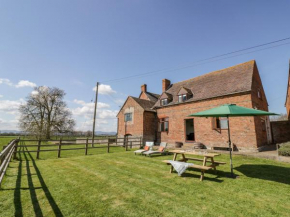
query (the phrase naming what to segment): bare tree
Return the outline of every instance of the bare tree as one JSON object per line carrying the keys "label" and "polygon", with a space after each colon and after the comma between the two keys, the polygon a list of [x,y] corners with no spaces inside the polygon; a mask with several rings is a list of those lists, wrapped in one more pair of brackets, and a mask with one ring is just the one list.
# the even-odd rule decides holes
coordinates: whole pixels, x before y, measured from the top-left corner
{"label": "bare tree", "polygon": [[19,121],[20,125],[20,128],[24,131],[34,135],[39,138],[43,138],[50,139],[51,134],[56,132],[61,133],[65,133],[72,132],[75,125],[75,121],[71,117],[71,113],[63,99],[65,95],[64,91],[58,88],[50,88],[45,86],[35,87],[33,92],[28,96],[26,104],[20,106],[20,110],[21,116]]}
{"label": "bare tree", "polygon": [[272,116],[270,117],[270,121],[283,121],[288,120],[288,118],[287,114],[282,114],[282,113],[278,116]]}

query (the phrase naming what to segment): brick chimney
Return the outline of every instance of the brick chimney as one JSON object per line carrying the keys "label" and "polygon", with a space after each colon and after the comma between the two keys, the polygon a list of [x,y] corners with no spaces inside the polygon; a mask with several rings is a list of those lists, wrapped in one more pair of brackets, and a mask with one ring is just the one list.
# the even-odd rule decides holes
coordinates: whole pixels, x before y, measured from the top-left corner
{"label": "brick chimney", "polygon": [[171,81],[167,79],[163,79],[162,82],[162,92],[165,92],[167,90],[171,83]]}
{"label": "brick chimney", "polygon": [[141,92],[147,92],[147,86],[148,85],[145,84],[141,85]]}

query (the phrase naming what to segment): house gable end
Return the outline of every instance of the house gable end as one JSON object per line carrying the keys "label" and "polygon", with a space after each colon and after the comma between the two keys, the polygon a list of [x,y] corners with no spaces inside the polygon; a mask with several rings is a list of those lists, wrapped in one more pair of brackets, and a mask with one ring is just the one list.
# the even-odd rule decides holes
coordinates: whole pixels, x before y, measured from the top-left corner
{"label": "house gable end", "polygon": [[132,100],[135,107],[136,106],[139,108],[144,110],[134,99],[134,98],[130,96],[128,97],[127,97],[126,101],[124,103],[118,113],[116,117],[120,118],[119,117],[119,116],[126,107],[127,104],[132,103]]}

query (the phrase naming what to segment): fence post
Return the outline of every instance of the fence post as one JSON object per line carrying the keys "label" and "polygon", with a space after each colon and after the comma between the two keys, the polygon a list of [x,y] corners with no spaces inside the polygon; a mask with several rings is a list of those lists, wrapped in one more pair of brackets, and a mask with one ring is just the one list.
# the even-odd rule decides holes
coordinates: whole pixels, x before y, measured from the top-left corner
{"label": "fence post", "polygon": [[132,149],[132,144],[133,142],[131,140],[130,145],[130,149]]}
{"label": "fence post", "polygon": [[85,155],[87,155],[88,151],[88,137],[86,140],[85,151]]}
{"label": "fence post", "polygon": [[17,150],[19,141],[20,141],[20,136],[18,141],[17,139],[15,142],[16,142],[16,143],[13,155],[13,159],[15,160],[17,155]]}
{"label": "fence post", "polygon": [[62,141],[61,137],[59,141],[58,152],[58,158],[60,158],[61,152],[61,147]]}
{"label": "fence post", "polygon": [[108,154],[109,152],[110,143],[108,141],[107,152]]}
{"label": "fence post", "polygon": [[37,153],[37,159],[39,159],[40,151],[41,140],[39,138],[38,142]]}
{"label": "fence post", "polygon": [[126,141],[125,144],[125,150],[128,151],[128,141]]}

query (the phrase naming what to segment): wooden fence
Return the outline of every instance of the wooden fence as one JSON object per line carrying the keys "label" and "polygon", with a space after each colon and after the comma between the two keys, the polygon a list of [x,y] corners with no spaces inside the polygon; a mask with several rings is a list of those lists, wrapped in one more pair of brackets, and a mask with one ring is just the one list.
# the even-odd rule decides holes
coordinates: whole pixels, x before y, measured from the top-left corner
{"label": "wooden fence", "polygon": [[[13,155],[13,159],[16,159],[17,153],[30,152],[36,152],[36,158],[39,159],[41,152],[49,152],[53,151],[57,152],[57,157],[60,158],[63,151],[74,150],[84,150],[84,154],[87,155],[89,149],[93,149],[100,148],[106,149],[107,153],[110,153],[110,148],[115,147],[123,147],[126,151],[130,148],[137,147],[142,147],[143,142],[141,137],[120,138],[116,137],[114,138],[110,137],[106,139],[102,138],[102,139],[94,139],[94,145],[91,145],[89,138],[86,138],[83,143],[76,140],[77,139],[71,140],[35,140],[15,139],[11,141],[8,145],[3,147],[3,151],[0,154],[0,189],[2,181],[7,169]],[[29,147],[35,147],[37,150],[28,150]],[[52,149],[41,149],[44,147],[52,147]],[[50,142],[53,144],[41,144],[44,142]],[[25,144],[27,143],[34,142],[38,144]],[[73,146],[81,146],[79,147],[71,147]],[[21,150],[19,149],[24,148]]]}
{"label": "wooden fence", "polygon": [[16,154],[15,149],[16,145],[17,145],[19,140],[12,140],[8,145],[3,147],[3,151],[0,154],[0,186],[1,188],[1,184],[7,169],[10,161],[12,157],[12,156],[14,152],[14,158]]}
{"label": "wooden fence", "polygon": [[[115,138],[110,137],[105,140],[104,138],[100,139],[94,139],[94,145],[91,144],[91,139],[87,138],[85,139],[81,139],[80,143],[78,139],[70,140],[61,140],[63,139],[57,140],[19,140],[19,144],[15,146],[14,154],[18,153],[29,152],[36,152],[36,158],[39,159],[41,152],[49,152],[53,151],[57,152],[57,157],[60,158],[63,151],[74,150],[84,150],[84,154],[87,155],[89,149],[93,149],[100,148],[106,149],[108,154],[110,152],[110,148],[115,147],[123,147],[126,151],[130,148],[137,147],[142,148],[142,137],[119,138],[115,137]],[[26,145],[25,142],[34,142],[38,144]],[[27,147],[35,147],[37,150],[28,150]],[[52,147],[52,149],[42,149],[42,147]],[[41,144],[44,142],[50,142],[54,144]],[[19,150],[19,148],[26,148],[26,150]],[[81,146],[79,147],[71,147],[73,146]]]}

